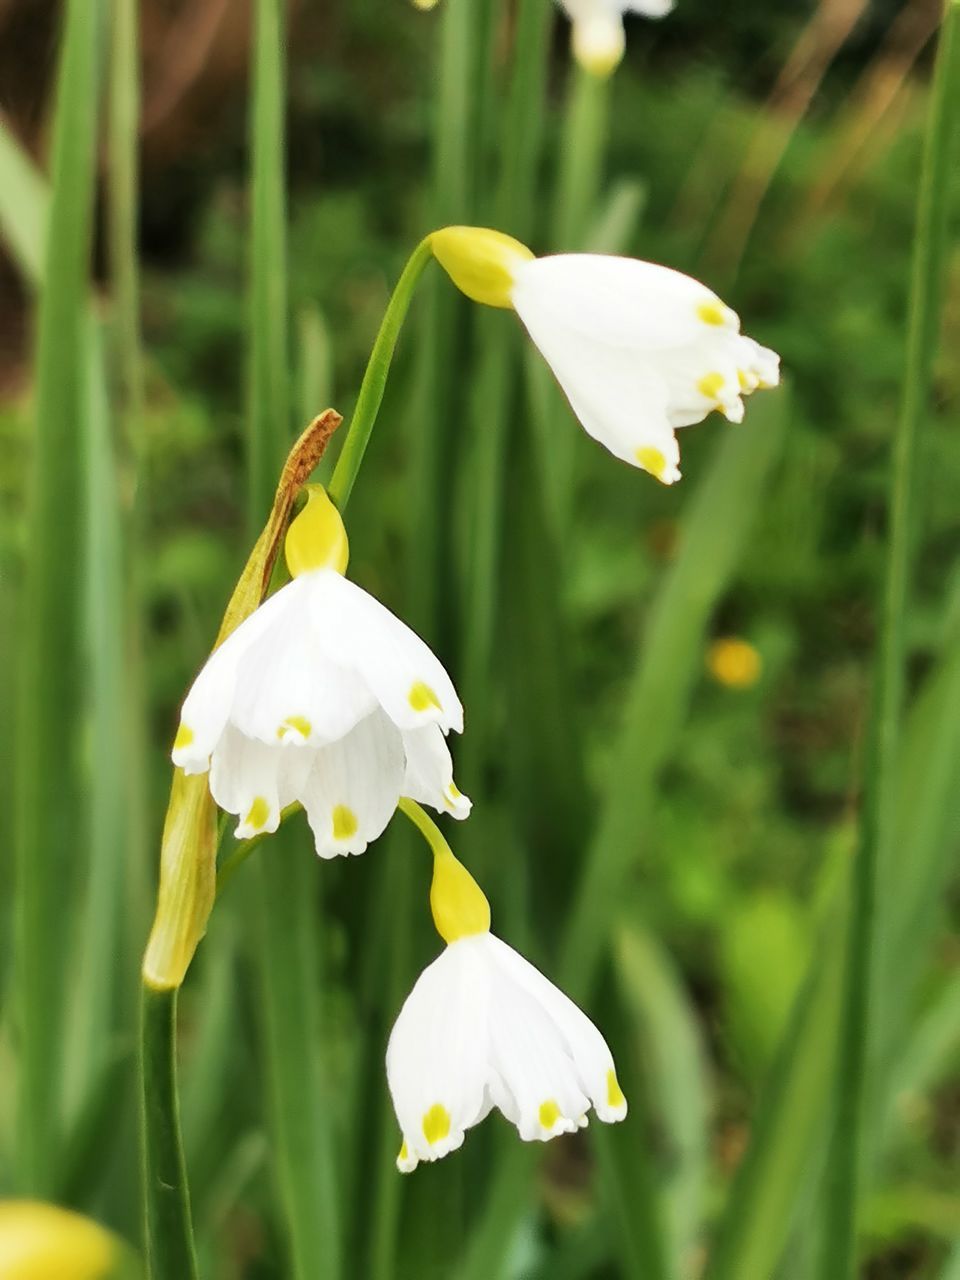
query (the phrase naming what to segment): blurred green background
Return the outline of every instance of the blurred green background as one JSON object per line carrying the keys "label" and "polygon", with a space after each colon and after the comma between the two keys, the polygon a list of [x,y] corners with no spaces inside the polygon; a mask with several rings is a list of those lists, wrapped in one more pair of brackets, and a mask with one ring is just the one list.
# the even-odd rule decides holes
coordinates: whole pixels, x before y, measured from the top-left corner
{"label": "blurred green background", "polygon": [[[750,403],[743,428],[714,417],[682,434],[684,481],[667,490],[587,441],[509,314],[480,314],[433,271],[415,298],[348,516],[352,576],[418,628],[444,658],[466,701],[466,730],[453,755],[474,816],[445,833],[488,891],[497,929],[589,1008],[615,1052],[632,1111],[623,1126],[525,1151],[498,1116],[471,1133],[459,1154],[401,1180],[382,1062],[389,1028],[418,971],[438,949],[427,912],[428,858],[399,820],[362,859],[320,864],[300,816],[253,856],[273,863],[268,882],[249,864],[219,902],[180,999],[182,1115],[202,1274],[222,1280],[286,1277],[807,1280],[817,1274],[843,946],[843,886],[854,845],[886,523],[886,479],[903,366],[911,238],[938,6],[935,0],[827,0],[781,5],[683,0],[665,21],[627,20],[627,58],[606,87],[587,83],[569,61],[567,21],[547,3],[447,0],[427,14],[400,0],[302,0],[285,10],[286,202],[251,231],[254,136],[268,194],[279,155],[269,111],[271,9],[209,0],[140,4],[138,268],[123,247],[123,47],[118,8],[76,4],[96,46],[88,105],[101,96],[90,273],[92,366],[59,318],[63,351],[35,360],[38,254],[48,171],[61,6],[12,0],[0,6],[0,751],[8,799],[0,807],[4,1013],[0,1046],[0,1187],[70,1203],[139,1242],[135,984],[155,892],[156,858],[179,702],[205,656],[259,523],[286,441],[328,403],[348,418],[385,305],[409,251],[431,227],[452,220],[495,224],[543,251],[591,247],[660,261],[701,278],[742,315],[745,331],[782,354],[786,387]],[[956,937],[960,775],[960,255],[950,237],[933,411],[923,425],[909,650],[909,706],[882,865],[862,1240],[863,1277],[955,1280],[960,1274],[960,954]],[[17,954],[41,949],[59,1002],[33,1011],[52,1099],[44,1159],[23,1164]],[[61,394],[60,421],[76,423],[75,453],[38,458],[52,486],[44,556],[63,585],[57,628],[32,626],[30,566],[38,538],[27,509],[43,378]],[[13,774],[41,769],[51,867],[43,918],[16,907]],[[281,270],[286,222],[287,333],[271,327],[250,282]],[[49,683],[20,651],[40,633],[72,705],[30,702]],[[270,474],[248,476],[251,432],[263,431]],[[139,275],[141,347],[123,287]],[[250,134],[255,68],[267,114]],[[730,637],[751,646],[730,677]],[[68,376],[95,368],[74,396]]]}

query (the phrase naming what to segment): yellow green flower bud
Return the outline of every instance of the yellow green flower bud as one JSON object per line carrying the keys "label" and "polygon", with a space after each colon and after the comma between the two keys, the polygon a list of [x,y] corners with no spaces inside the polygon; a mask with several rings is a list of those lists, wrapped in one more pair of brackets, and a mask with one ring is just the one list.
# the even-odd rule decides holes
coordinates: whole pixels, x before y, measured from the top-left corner
{"label": "yellow green flower bud", "polygon": [[530,249],[516,239],[494,229],[462,226],[451,226],[433,232],[429,239],[434,256],[460,290],[474,301],[497,308],[511,308],[515,269],[518,264],[530,260],[535,256]]}
{"label": "yellow green flower bud", "polygon": [[339,512],[321,485],[309,485],[307,489],[308,499],[306,505],[290,524],[286,534],[285,553],[288,568],[293,577],[316,569],[330,568],[341,574],[345,573],[349,557],[349,544],[344,524]]}

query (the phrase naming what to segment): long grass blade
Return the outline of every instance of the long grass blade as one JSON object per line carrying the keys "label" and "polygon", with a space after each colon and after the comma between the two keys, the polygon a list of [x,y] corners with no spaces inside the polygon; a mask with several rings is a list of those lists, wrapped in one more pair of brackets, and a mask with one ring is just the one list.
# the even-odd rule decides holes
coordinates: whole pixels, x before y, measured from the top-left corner
{"label": "long grass blade", "polygon": [[[83,825],[76,767],[81,654],[79,649],[81,588],[75,549],[82,545],[83,463],[78,425],[87,411],[86,317],[97,120],[99,5],[93,0],[68,2],[58,75],[51,171],[52,193],[37,325],[35,449],[21,651],[21,697],[18,719],[17,824],[18,914],[15,945],[20,1042],[19,1119],[20,1169],[23,1186],[37,1193],[49,1189],[56,1166],[62,1114],[60,1042],[68,960],[61,914],[72,888],[73,849]],[[56,726],[55,747],[49,733]]]}
{"label": "long grass blade", "polygon": [[889,817],[890,781],[895,777],[906,660],[906,618],[909,605],[919,436],[930,402],[932,367],[943,286],[949,185],[960,117],[960,2],[947,0],[933,84],[916,224],[902,408],[892,457],[889,534],[873,708],[869,730],[859,848],[854,863],[845,1012],[836,1081],[834,1137],[829,1161],[821,1276],[826,1280],[852,1275],[855,1267],[858,1202],[865,1107],[875,1047],[873,1031],[878,864]]}

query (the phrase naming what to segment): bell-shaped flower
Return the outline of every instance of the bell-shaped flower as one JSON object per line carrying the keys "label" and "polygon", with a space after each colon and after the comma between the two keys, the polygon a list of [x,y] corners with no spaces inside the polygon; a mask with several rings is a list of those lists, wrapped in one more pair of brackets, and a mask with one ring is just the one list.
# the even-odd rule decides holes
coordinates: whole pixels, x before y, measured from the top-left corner
{"label": "bell-shaped flower", "polygon": [[241,839],[277,830],[282,809],[296,801],[305,807],[319,856],[360,853],[384,830],[402,794],[463,819],[471,804],[456,788],[445,734],[463,729],[463,711],[451,680],[426,643],[373,597],[344,577],[349,548],[340,515],[320,486],[310,487],[308,504],[289,526],[284,552],[293,579],[269,598],[214,651],[186,697],[171,758],[187,774],[209,771],[209,786],[218,806],[240,818],[235,834]]}
{"label": "bell-shaped flower", "polygon": [[741,333],[739,317],[702,283],[669,268],[630,258],[588,254],[564,254],[537,258],[523,244],[499,232],[481,228],[448,227],[431,235],[432,252],[457,285],[475,301],[515,310],[556,377],[585,430],[618,457],[669,484],[680,478],[677,429],[700,422],[714,409],[733,422],[743,421],[745,395],[779,382],[779,356]]}
{"label": "bell-shaped flower", "polygon": [[462,1144],[466,1130],[481,1122],[494,1107],[516,1126],[523,1141],[543,1141],[586,1125],[590,1106],[602,1122],[623,1120],[628,1107],[616,1075],[613,1058],[603,1036],[584,1013],[528,961],[489,931],[490,913],[485,896],[433,828],[432,842],[435,858],[431,902],[436,927],[448,946],[423,972],[403,1006],[391,1034],[386,1059],[388,1082],[404,1140],[396,1163],[402,1172],[412,1171],[421,1160],[436,1161]]}
{"label": "bell-shaped flower", "polygon": [[575,58],[584,69],[597,76],[606,77],[618,66],[624,54],[625,42],[623,15],[629,11],[650,18],[660,18],[670,13],[674,6],[674,0],[559,0],[560,6],[571,20],[571,46]]}

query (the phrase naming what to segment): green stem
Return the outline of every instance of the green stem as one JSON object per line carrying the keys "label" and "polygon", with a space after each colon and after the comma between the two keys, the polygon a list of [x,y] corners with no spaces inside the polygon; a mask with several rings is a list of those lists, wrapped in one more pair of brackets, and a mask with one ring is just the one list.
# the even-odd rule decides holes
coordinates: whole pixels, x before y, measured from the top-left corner
{"label": "green stem", "polygon": [[398,808],[420,832],[435,855],[452,854],[451,848],[437,825],[417,802],[402,796],[398,802]]}
{"label": "green stem", "polygon": [[149,1280],[196,1280],[198,1271],[193,1242],[190,1204],[180,1127],[175,1052],[177,990],[159,991],[144,986],[142,993],[141,1025],[142,1137],[144,1183],[146,1190],[146,1210],[145,1233]]}
{"label": "green stem", "polygon": [[341,511],[345,508],[353,488],[382,400],[398,336],[417,283],[432,254],[429,235],[421,241],[408,260],[389,302],[364,374],[353,417],[329,487],[330,496]]}
{"label": "green stem", "polygon": [[588,226],[598,195],[606,150],[608,127],[610,80],[594,75],[573,62],[570,68],[564,119],[560,143],[552,246],[555,251],[571,252],[583,249]]}
{"label": "green stem", "polygon": [[940,39],[927,128],[915,234],[902,405],[892,460],[890,500],[890,528],[872,716],[868,732],[867,761],[859,845],[852,872],[852,911],[845,994],[845,1014],[837,1067],[834,1111],[835,1123],[825,1200],[825,1230],[820,1275],[826,1280],[854,1275],[864,1109],[873,1054],[874,955],[878,874],[881,847],[888,829],[888,808],[895,772],[902,711],[906,649],[906,621],[913,554],[914,502],[919,428],[929,409],[933,361],[943,285],[949,183],[958,117],[955,83],[960,57],[960,2],[948,0]]}

